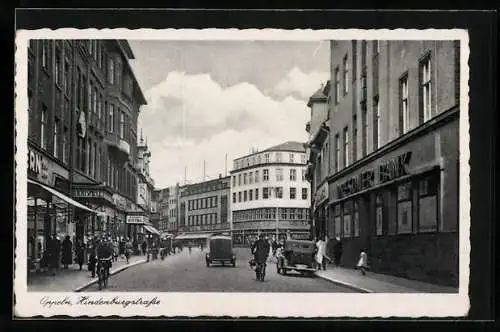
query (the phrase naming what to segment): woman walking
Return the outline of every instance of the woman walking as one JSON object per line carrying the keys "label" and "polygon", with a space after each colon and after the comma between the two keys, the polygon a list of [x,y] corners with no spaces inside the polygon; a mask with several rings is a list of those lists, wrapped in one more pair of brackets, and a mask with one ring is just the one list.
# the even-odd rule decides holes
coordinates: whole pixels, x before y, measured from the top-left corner
{"label": "woman walking", "polygon": [[66,235],[65,239],[63,241],[62,245],[62,249],[63,253],[62,262],[64,269],[68,269],[68,265],[72,265],[72,243],[69,235]]}

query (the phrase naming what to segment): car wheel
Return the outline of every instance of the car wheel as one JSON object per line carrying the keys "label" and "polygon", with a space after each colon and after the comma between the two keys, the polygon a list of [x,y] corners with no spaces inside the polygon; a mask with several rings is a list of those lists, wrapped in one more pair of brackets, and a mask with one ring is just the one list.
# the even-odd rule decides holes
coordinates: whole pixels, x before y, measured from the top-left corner
{"label": "car wheel", "polygon": [[287,270],[283,268],[281,270],[283,275],[286,275],[287,274]]}

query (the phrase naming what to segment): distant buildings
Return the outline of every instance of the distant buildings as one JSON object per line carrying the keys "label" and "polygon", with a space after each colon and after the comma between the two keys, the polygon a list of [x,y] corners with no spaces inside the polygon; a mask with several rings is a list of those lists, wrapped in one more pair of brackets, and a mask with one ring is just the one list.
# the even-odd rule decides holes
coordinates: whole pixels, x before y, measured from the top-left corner
{"label": "distant buildings", "polygon": [[391,274],[408,278],[454,286],[458,286],[458,198],[459,150],[459,76],[460,58],[459,43],[455,41],[352,41],[331,41],[331,78],[325,89],[320,89],[310,100],[311,111],[308,178],[312,182],[315,235],[327,234],[330,239],[330,254],[337,237],[343,244],[342,265],[354,267],[361,249],[367,250],[372,271]]}
{"label": "distant buildings", "polygon": [[259,233],[263,233],[269,236],[284,236],[288,235],[297,238],[309,238],[310,183],[305,180],[307,156],[304,143],[294,142],[287,142],[234,160],[231,176],[231,201],[232,231],[233,237],[237,243],[243,243],[247,237],[255,237]]}

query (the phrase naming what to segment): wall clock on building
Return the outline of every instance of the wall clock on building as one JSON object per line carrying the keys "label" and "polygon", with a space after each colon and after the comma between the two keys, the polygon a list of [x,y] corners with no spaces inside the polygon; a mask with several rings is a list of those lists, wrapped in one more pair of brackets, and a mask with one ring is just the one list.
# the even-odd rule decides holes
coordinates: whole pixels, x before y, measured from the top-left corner
{"label": "wall clock on building", "polygon": [[86,136],[87,123],[86,120],[86,113],[83,111],[81,111],[79,116],[78,123],[78,134],[83,138],[87,137]]}

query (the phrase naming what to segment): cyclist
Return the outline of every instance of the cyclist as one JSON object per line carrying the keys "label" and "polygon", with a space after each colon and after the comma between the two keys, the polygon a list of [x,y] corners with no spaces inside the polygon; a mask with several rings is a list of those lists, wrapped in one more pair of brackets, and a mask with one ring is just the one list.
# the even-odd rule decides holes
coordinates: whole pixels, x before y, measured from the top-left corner
{"label": "cyclist", "polygon": [[112,265],[113,249],[113,248],[110,242],[106,237],[102,237],[101,241],[100,242],[97,247],[97,253],[98,263],[97,270],[98,272],[101,265],[101,264],[105,264],[104,267],[106,272],[106,276],[109,277],[109,271]]}
{"label": "cyclist", "polygon": [[255,270],[256,272],[256,278],[260,281],[264,281],[266,263],[270,250],[270,246],[269,242],[265,240],[264,235],[261,233],[259,236],[258,240],[255,241],[251,247],[251,251],[254,256],[255,261],[257,265]]}

